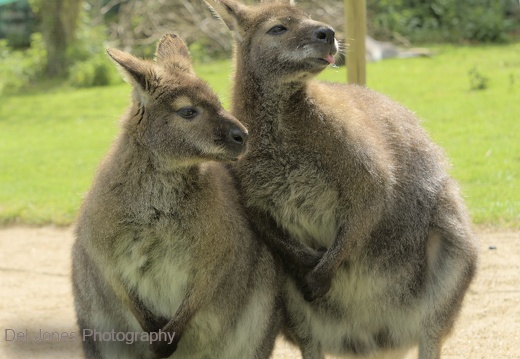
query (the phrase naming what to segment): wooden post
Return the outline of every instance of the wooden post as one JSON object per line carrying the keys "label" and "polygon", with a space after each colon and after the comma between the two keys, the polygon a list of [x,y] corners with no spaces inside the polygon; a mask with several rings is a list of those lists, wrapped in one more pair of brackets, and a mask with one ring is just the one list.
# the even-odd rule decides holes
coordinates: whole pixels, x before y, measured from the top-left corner
{"label": "wooden post", "polygon": [[347,47],[346,51],[347,73],[347,82],[362,85],[366,85],[366,60],[365,56],[366,16],[366,0],[344,0],[346,25],[345,30],[345,38]]}

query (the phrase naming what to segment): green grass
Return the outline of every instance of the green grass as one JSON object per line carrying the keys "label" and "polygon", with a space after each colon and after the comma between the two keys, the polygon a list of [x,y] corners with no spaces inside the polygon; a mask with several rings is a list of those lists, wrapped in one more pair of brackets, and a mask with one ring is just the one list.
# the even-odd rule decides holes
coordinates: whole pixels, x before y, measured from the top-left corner
{"label": "green grass", "polygon": [[[437,55],[431,58],[391,60],[368,64],[367,69],[368,86],[388,95],[416,112],[435,141],[445,149],[453,164],[452,174],[460,183],[475,223],[520,228],[520,95],[520,44],[503,46],[467,47],[436,46]],[[54,224],[63,225],[70,224],[74,219],[83,194],[89,187],[95,168],[119,129],[117,122],[128,104],[130,89],[127,84],[112,87],[75,90],[64,87],[40,88],[27,94],[0,98],[0,223]],[[232,66],[228,61],[196,66],[197,73],[211,84],[225,105],[229,106],[229,78]],[[472,91],[469,72],[473,69],[488,80],[486,89]],[[343,81],[347,76],[344,68],[336,69],[330,68],[319,77],[328,81]]]}
{"label": "green grass", "polygon": [[61,225],[70,223],[74,218],[83,193],[88,187],[97,164],[117,130],[117,119],[128,102],[128,89],[125,85],[116,87],[61,91],[3,98],[0,104],[0,222],[21,222],[33,224],[53,223]]}

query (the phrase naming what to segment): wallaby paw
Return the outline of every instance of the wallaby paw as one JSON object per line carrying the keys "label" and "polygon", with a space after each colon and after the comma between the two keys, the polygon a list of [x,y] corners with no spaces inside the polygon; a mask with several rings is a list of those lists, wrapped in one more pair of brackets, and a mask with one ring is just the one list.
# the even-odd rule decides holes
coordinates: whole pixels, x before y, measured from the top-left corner
{"label": "wallaby paw", "polygon": [[309,252],[307,256],[303,258],[302,265],[307,268],[312,269],[316,267],[327,250],[327,248],[323,247],[322,247],[317,250],[311,250],[310,254]]}
{"label": "wallaby paw", "polygon": [[169,319],[164,317],[155,317],[151,318],[148,318],[146,323],[143,329],[147,332],[157,332],[161,329],[165,327],[165,326],[169,321]]}
{"label": "wallaby paw", "polygon": [[154,341],[150,346],[150,348],[153,353],[155,359],[160,359],[169,357],[176,351],[180,337],[178,338],[176,334],[174,339],[170,342],[163,340]]}
{"label": "wallaby paw", "polygon": [[313,271],[309,272],[305,277],[303,286],[301,290],[306,301],[311,302],[327,294],[331,287],[331,283],[332,279],[330,276],[320,275],[317,271]]}

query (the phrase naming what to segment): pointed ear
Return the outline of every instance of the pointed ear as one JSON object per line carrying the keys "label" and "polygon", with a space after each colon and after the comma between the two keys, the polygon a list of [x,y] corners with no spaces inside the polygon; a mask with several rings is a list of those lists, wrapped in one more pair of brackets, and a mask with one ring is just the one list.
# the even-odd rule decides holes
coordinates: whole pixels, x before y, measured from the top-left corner
{"label": "pointed ear", "polygon": [[125,52],[115,49],[107,49],[107,53],[118,66],[118,68],[124,79],[129,82],[144,93],[149,87],[148,80],[151,76],[153,70],[149,63],[143,60],[137,58]]}
{"label": "pointed ear", "polygon": [[242,41],[242,32],[241,25],[245,19],[246,6],[233,0],[204,0],[209,7],[212,12],[225,23],[229,30],[231,30],[237,39],[237,40]]}
{"label": "pointed ear", "polygon": [[175,34],[167,34],[162,37],[157,46],[156,53],[156,62],[161,65],[172,66],[179,69],[190,72],[193,72],[193,70],[188,48],[184,42]]}

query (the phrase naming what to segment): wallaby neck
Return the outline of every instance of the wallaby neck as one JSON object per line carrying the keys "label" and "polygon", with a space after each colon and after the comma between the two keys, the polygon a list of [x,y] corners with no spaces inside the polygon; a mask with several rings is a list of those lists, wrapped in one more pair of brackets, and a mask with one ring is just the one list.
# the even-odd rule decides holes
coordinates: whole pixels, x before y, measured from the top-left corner
{"label": "wallaby neck", "polygon": [[124,205],[124,211],[128,220],[136,224],[150,224],[162,216],[181,219],[178,214],[182,208],[192,208],[194,203],[198,203],[200,198],[208,194],[202,193],[207,186],[207,178],[201,174],[202,165],[179,166],[174,169],[165,170],[157,165],[157,158],[145,148],[134,147],[140,145],[128,138],[119,138],[117,145],[113,147],[113,151],[102,167],[96,182],[100,192],[98,197],[103,198],[117,197]]}
{"label": "wallaby neck", "polygon": [[185,165],[176,163],[172,163],[149,150],[133,138],[129,137],[123,135],[119,140],[112,157],[117,163],[116,168],[122,178],[126,178],[125,183],[136,188],[140,188],[144,191],[158,190],[162,193],[161,186],[166,191],[170,188],[175,188],[177,193],[195,186],[200,180],[200,164],[194,164]]}
{"label": "wallaby neck", "polygon": [[[294,106],[301,106],[303,97],[305,96],[306,83],[298,81],[290,82],[285,82],[279,79],[274,76],[270,77],[259,76],[253,71],[247,60],[240,56],[235,55],[235,67],[232,110],[234,115],[246,125],[251,131],[259,126],[276,125],[284,117],[284,113],[294,111]],[[240,48],[238,48],[236,54],[240,54]]]}

